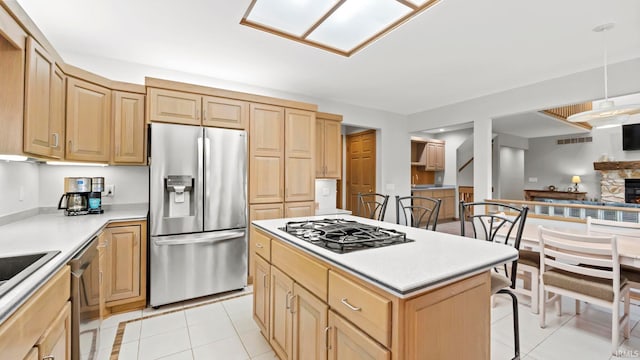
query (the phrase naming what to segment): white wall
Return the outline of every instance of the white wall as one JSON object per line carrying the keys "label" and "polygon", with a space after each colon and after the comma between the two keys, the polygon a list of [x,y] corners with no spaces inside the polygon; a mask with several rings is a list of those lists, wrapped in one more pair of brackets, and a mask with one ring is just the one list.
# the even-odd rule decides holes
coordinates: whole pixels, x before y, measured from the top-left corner
{"label": "white wall", "polygon": [[[0,161],[0,216],[7,215],[27,210],[38,208],[39,190],[39,165],[34,163],[22,162],[12,162]],[[22,193],[22,201],[20,199]]]}
{"label": "white wall", "polygon": [[105,177],[105,185],[115,185],[114,197],[103,197],[103,204],[121,204],[148,203],[149,190],[148,179],[149,173],[148,167],[144,166],[110,166],[106,167],[80,166],[62,166],[40,165],[40,171],[39,184],[35,187],[39,194],[38,206],[43,207],[56,207],[64,189],[64,177],[72,176],[77,177],[81,176],[88,177]]}
{"label": "white wall", "polygon": [[[587,198],[600,199],[600,176],[593,168],[593,163],[606,153],[609,158],[613,157],[617,161],[640,161],[640,151],[622,151],[622,138],[621,127],[607,129],[594,129],[591,133],[594,142],[588,143],[582,143],[558,145],[556,140],[566,137],[549,137],[530,139],[529,144],[529,149],[525,154],[525,188],[542,189],[552,184],[562,191],[571,186],[571,176],[580,175],[582,183],[578,186],[580,190],[587,192]],[[539,179],[536,183],[528,182],[531,177]]]}
{"label": "white wall", "polygon": [[499,151],[500,155],[499,176],[498,174],[499,184],[499,191],[496,196],[502,199],[508,199],[523,200],[524,198],[523,192],[524,186],[524,162],[525,150],[511,147],[500,146]]}
{"label": "white wall", "polygon": [[445,141],[445,169],[443,173],[443,178],[442,183],[446,185],[456,185],[458,181],[458,163],[461,161],[465,162],[469,159],[457,159],[457,150],[468,138],[472,137],[473,131],[472,129],[465,129],[461,130],[448,132],[436,135],[435,138]]}

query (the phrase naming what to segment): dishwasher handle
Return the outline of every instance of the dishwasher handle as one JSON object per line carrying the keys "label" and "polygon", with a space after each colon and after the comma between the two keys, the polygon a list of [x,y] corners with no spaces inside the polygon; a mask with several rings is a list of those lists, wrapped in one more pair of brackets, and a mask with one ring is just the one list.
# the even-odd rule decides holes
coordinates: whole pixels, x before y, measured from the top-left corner
{"label": "dishwasher handle", "polygon": [[158,246],[184,245],[199,244],[214,243],[237,238],[244,237],[246,232],[244,230],[240,231],[226,231],[213,235],[209,233],[188,235],[173,236],[169,236],[154,240],[154,244]]}

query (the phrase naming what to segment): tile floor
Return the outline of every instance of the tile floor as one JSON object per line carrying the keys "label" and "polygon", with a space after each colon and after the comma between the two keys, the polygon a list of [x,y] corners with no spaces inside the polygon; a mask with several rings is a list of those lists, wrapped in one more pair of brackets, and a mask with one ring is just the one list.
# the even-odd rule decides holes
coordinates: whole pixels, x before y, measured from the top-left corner
{"label": "tile floor", "polygon": [[[228,360],[261,359],[275,359],[274,353],[260,333],[252,318],[252,296],[247,294],[230,294],[231,299],[213,297],[162,307],[158,310],[148,309],[113,316],[103,322],[98,360],[109,359],[118,330],[122,327],[121,344],[118,356],[110,359],[134,360],[141,359],[185,360],[218,359]],[[563,301],[563,315],[558,317],[550,305],[547,315],[547,326],[542,330],[538,325],[538,316],[532,314],[526,305],[520,304],[520,323],[522,360],[551,360],[560,359],[603,360],[627,358],[640,358],[640,306],[632,305],[631,327],[632,331],[631,338],[622,343],[619,349],[626,352],[627,357],[610,356],[610,337],[611,321],[610,314],[605,309],[583,304],[582,315],[574,315],[574,301],[565,297]],[[492,359],[509,359],[513,356],[512,343],[512,324],[511,305],[509,299],[497,296],[492,312],[492,322],[491,351]]]}

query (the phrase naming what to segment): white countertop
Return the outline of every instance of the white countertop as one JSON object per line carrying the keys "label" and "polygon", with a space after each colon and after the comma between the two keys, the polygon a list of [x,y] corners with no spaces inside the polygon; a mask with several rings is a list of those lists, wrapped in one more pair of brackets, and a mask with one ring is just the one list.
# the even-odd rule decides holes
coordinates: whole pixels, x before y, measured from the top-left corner
{"label": "white countertop", "polygon": [[41,214],[0,226],[0,257],[5,257],[56,250],[61,252],[0,298],[0,325],[41,286],[75,255],[80,250],[109,222],[131,220],[146,220],[148,209],[147,204],[136,204],[129,206],[120,206],[113,210],[105,210],[105,214],[77,216],[64,216],[62,211],[52,214]]}
{"label": "white countertop", "polygon": [[343,214],[348,215],[352,214],[352,210],[347,210],[334,208],[332,209],[319,209],[315,210],[315,215],[317,216],[324,215],[328,215]]}
{"label": "white countertop", "polygon": [[[295,246],[310,254],[333,264],[376,286],[401,298],[407,298],[424,291],[442,286],[455,281],[490,269],[497,265],[517,259],[518,253],[514,248],[500,244],[437,232],[414,228],[347,215],[334,215],[303,218],[264,220],[253,221],[254,225]],[[305,219],[323,219],[326,218],[341,218],[398,230],[406,233],[407,238],[415,240],[414,242],[341,254],[336,253],[299,239],[279,229],[288,221],[299,221]]]}

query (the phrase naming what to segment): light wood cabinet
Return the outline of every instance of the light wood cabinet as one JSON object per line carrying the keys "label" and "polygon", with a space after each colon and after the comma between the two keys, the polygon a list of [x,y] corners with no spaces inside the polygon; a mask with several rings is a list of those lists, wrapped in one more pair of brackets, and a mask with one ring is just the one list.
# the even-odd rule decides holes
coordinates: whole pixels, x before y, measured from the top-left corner
{"label": "light wood cabinet", "polygon": [[428,142],[426,145],[426,159],[425,170],[429,170],[438,171],[444,170],[444,160],[445,162],[444,153],[444,143]]}
{"label": "light wood cabinet", "polygon": [[253,286],[254,293],[253,302],[253,317],[264,336],[268,339],[270,338],[270,286],[269,286],[271,274],[270,269],[270,264],[260,256],[254,256],[253,259],[254,264],[253,267],[254,271],[252,274],[255,280]]}
{"label": "light wood cabinet", "polygon": [[[363,359],[428,360],[471,358],[476,359],[489,359],[490,329],[490,271],[474,275],[437,288],[403,298],[398,297],[365,280],[305,252],[287,242],[253,227],[252,231],[261,236],[262,241],[270,241],[270,261],[255,255],[254,318],[280,359]],[[461,337],[465,338],[465,348],[454,351]],[[265,292],[270,292],[269,300],[265,300]],[[268,331],[264,328],[268,318]],[[266,281],[270,273],[270,282]]]}
{"label": "light wood cabinet", "polygon": [[112,163],[117,164],[145,164],[145,137],[146,133],[145,128],[144,114],[145,104],[145,95],[118,91],[113,91],[113,130]]}
{"label": "light wood cabinet", "polygon": [[141,249],[140,226],[119,226],[117,227],[110,227],[105,230],[106,234],[106,273],[104,274],[105,294],[105,299],[107,306],[111,303],[121,300],[137,297],[141,294],[140,282],[141,272]]}
{"label": "light wood cabinet", "polygon": [[315,202],[311,201],[305,202],[293,202],[285,203],[285,218],[296,217],[304,217],[311,216],[315,215]]}
{"label": "light wood cabinet", "polygon": [[338,115],[323,113],[318,112],[316,122],[316,178],[325,178],[340,179],[342,167],[341,156],[341,126],[342,116]]}
{"label": "light wood cabinet", "polygon": [[70,304],[69,300],[71,279],[69,266],[64,266],[6,320],[0,326],[0,351],[2,359],[23,359],[28,356],[33,356],[34,346],[40,354],[38,355],[42,360],[42,355],[55,354],[62,354],[57,356],[55,360],[70,360],[70,343],[69,324]]}
{"label": "light wood cabinet", "polygon": [[294,282],[292,303],[293,321],[292,357],[294,360],[317,359],[327,359],[327,347],[325,333],[328,323],[328,306],[322,301],[298,284]]}
{"label": "light wood cabinet", "polygon": [[285,109],[285,201],[312,201],[315,197],[315,139],[316,121],[314,112],[294,109]]}
{"label": "light wood cabinet", "polygon": [[434,190],[431,189],[427,190],[416,190],[412,191],[413,196],[417,196],[428,197],[442,200],[438,218],[439,222],[442,219],[451,219],[455,218],[455,208],[456,204],[455,197],[455,189],[444,189]]}
{"label": "light wood cabinet", "polygon": [[418,138],[414,138],[411,142],[411,166],[424,166],[424,171],[440,171],[444,170],[445,164],[445,142],[441,140],[430,139],[426,140]]}
{"label": "light wood cabinet", "polygon": [[71,359],[71,303],[67,302],[56,318],[45,331],[36,344],[38,351],[38,355],[40,359],[49,359],[56,360]]}
{"label": "light wood cabinet", "polygon": [[203,99],[203,116],[202,125],[216,127],[238,129],[245,129],[249,118],[249,106],[248,102],[218,97],[205,96]]}
{"label": "light wood cabinet", "polygon": [[269,342],[277,355],[282,360],[287,360],[292,358],[292,328],[293,324],[292,320],[291,303],[293,296],[293,280],[288,276],[277,268],[271,265],[271,295],[270,299],[271,303],[271,309],[269,338]]}
{"label": "light wood cabinet", "polygon": [[162,89],[154,88],[148,88],[149,114],[149,121],[194,125],[199,125],[215,127],[238,129],[246,129],[249,116],[249,102],[221,97],[207,96],[193,93]]}
{"label": "light wood cabinet", "polygon": [[202,98],[200,95],[163,89],[148,88],[149,114],[149,120],[153,121],[193,125],[201,125],[201,110]]}
{"label": "light wood cabinet", "polygon": [[131,221],[129,222],[119,222],[110,224],[103,232],[104,240],[100,239],[101,246],[99,247],[101,259],[100,265],[103,280],[102,289],[104,290],[102,298],[104,302],[103,313],[108,314],[142,308],[146,305],[146,290],[147,248],[146,221]]}
{"label": "light wood cabinet", "polygon": [[24,360],[39,360],[38,351],[39,350],[35,347],[33,347],[25,357]]}
{"label": "light wood cabinet", "polygon": [[110,157],[111,129],[111,90],[76,78],[68,77],[67,83],[66,130],[66,159],[71,160],[104,162],[108,162]]}
{"label": "light wood cabinet", "polygon": [[65,76],[45,49],[32,38],[28,37],[27,42],[26,76],[25,83],[24,138],[24,152],[48,157],[59,158],[63,157],[65,101]]}
{"label": "light wood cabinet", "polygon": [[[250,285],[253,281],[253,268],[254,264],[253,259],[256,253],[260,255],[264,258],[270,261],[270,242],[269,238],[256,231],[254,227],[251,227],[249,241],[248,259],[249,261],[249,273],[248,282]],[[275,204],[260,204],[250,205],[249,209],[249,221],[258,220],[263,220],[280,218],[284,218],[284,208],[282,203],[277,203]]]}
{"label": "light wood cabinet", "polygon": [[329,313],[329,349],[328,360],[355,359],[389,360],[391,357],[389,351],[372,340],[367,335],[331,310]]}
{"label": "light wood cabinet", "polygon": [[284,149],[285,145],[284,138],[284,108],[274,106],[258,104],[250,104],[250,144],[249,148],[250,160],[249,202],[253,204],[260,203],[276,203],[284,201]]}

